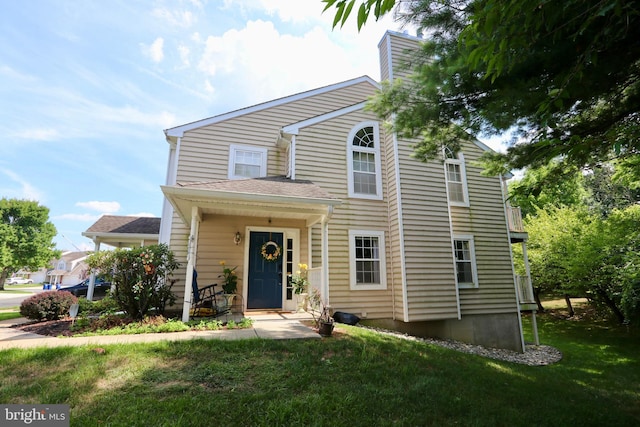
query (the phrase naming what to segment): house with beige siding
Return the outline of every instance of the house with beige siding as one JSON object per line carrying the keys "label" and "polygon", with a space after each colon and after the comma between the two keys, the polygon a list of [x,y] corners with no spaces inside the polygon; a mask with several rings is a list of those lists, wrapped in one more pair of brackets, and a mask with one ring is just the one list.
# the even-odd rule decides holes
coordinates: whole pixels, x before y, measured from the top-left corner
{"label": "house with beige siding", "polygon": [[[526,241],[526,234],[513,235],[511,212],[504,195],[504,176],[486,177],[474,163],[488,147],[470,137],[456,153],[443,146],[443,158],[425,163],[411,156],[413,141],[402,139],[384,128],[379,118],[364,108],[368,98],[379,89],[379,83],[364,76],[164,130],[169,147],[167,182],[161,187],[165,196],[159,240],[168,244],[182,263],[177,290],[182,301],[183,319],[188,319],[192,302],[193,270],[197,270],[199,286],[220,281],[221,260],[229,267],[238,266],[238,308],[248,314],[256,310],[296,310],[296,302],[290,280],[300,262],[309,265],[309,279],[334,311],[354,313],[364,322],[426,336],[442,337],[522,351],[523,344],[519,302],[510,244]],[[382,79],[392,80],[402,73],[400,64],[409,51],[418,47],[420,39],[388,31],[379,44]]]}

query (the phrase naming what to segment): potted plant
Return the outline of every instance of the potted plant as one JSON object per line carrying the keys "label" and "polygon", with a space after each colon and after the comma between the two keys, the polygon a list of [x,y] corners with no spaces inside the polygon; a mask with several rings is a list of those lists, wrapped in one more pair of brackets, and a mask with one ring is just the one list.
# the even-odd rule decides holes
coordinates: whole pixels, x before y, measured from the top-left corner
{"label": "potted plant", "polygon": [[235,272],[237,266],[232,268],[226,267],[226,261],[220,261],[220,266],[221,264],[223,270],[222,274],[218,277],[223,279],[222,287],[223,291],[226,301],[226,307],[229,308],[232,306],[233,302],[237,289],[237,284],[238,278]]}
{"label": "potted plant", "polygon": [[305,264],[298,264],[299,270],[297,270],[295,275],[291,279],[292,289],[294,294],[296,295],[298,312],[302,312],[306,311],[306,303],[308,295],[307,291],[308,283],[307,274],[308,276],[308,266]]}
{"label": "potted plant", "polygon": [[320,335],[324,337],[330,337],[334,328],[334,320],[331,316],[328,307],[318,289],[314,287],[311,292],[309,300],[312,309],[311,312]]}

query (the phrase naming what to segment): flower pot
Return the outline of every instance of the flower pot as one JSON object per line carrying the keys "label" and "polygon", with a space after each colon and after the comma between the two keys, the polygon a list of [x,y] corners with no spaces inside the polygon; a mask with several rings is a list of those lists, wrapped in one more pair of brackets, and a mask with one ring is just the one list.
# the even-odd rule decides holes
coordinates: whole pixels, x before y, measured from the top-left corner
{"label": "flower pot", "polygon": [[296,294],[297,304],[297,312],[306,312],[307,308],[307,302],[308,294],[306,293],[299,293],[301,294]]}
{"label": "flower pot", "polygon": [[233,301],[236,295],[237,294],[223,294],[225,298],[225,309],[231,311],[232,305],[233,305]]}
{"label": "flower pot", "polygon": [[324,322],[320,321],[318,326],[318,330],[320,335],[324,337],[330,337],[334,328],[334,323],[332,322]]}

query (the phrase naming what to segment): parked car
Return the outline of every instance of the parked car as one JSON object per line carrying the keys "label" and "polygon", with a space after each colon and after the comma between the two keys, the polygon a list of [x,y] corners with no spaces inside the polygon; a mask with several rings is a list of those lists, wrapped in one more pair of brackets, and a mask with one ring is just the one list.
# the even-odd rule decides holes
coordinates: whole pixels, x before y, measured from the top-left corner
{"label": "parked car", "polygon": [[20,277],[13,277],[6,279],[5,284],[32,284],[34,280]]}
{"label": "parked car", "polygon": [[[88,278],[77,284],[72,286],[63,287],[58,290],[70,292],[77,297],[85,296],[86,298],[90,279]],[[106,282],[102,279],[96,277],[94,287],[94,294],[93,292],[94,299],[104,297],[111,288],[111,282]]]}

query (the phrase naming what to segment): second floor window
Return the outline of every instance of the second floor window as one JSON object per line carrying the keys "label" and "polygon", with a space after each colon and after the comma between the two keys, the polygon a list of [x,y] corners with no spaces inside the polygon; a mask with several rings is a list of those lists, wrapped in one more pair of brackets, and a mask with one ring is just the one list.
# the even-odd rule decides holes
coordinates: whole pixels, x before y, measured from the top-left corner
{"label": "second floor window", "polygon": [[445,147],[444,151],[445,163],[445,170],[447,186],[448,200],[451,205],[460,206],[469,206],[465,167],[463,153],[455,154],[449,148]]}
{"label": "second floor window", "polygon": [[228,178],[233,179],[254,178],[266,176],[267,148],[254,147],[235,145],[230,145]]}
{"label": "second floor window", "polygon": [[352,129],[347,142],[348,146],[347,152],[348,156],[348,169],[349,197],[355,197],[377,199],[382,199],[381,182],[381,173],[380,146],[378,126],[377,122],[367,122],[359,125]]}

